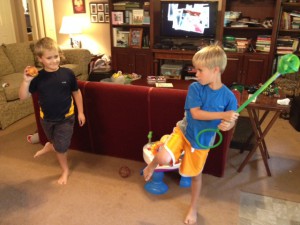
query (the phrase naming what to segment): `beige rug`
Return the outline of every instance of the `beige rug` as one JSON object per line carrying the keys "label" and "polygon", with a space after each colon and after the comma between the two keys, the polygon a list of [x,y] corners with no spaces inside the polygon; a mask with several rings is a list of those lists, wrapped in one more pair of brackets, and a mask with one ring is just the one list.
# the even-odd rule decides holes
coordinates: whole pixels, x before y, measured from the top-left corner
{"label": "beige rug", "polygon": [[240,211],[239,215],[240,221],[240,225],[254,225],[258,224],[269,225],[300,225],[300,203],[293,202],[275,198],[259,195],[243,192],[241,192],[240,199]]}

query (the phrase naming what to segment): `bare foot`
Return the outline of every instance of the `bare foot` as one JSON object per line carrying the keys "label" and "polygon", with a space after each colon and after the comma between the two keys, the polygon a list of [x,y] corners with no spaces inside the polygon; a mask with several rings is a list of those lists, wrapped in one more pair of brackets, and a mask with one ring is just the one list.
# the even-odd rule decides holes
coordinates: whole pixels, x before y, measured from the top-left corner
{"label": "bare foot", "polygon": [[61,176],[58,180],[58,182],[57,180],[58,184],[63,185],[67,184],[68,176],[69,176],[69,172],[68,171],[64,171],[66,172],[63,172]]}
{"label": "bare foot", "polygon": [[192,209],[193,208],[190,208],[184,222],[186,224],[196,224],[197,220],[197,211]]}
{"label": "bare foot", "polygon": [[149,181],[151,178],[156,167],[153,167],[151,164],[151,162],[143,171],[143,173],[145,181]]}
{"label": "bare foot", "polygon": [[52,144],[49,142],[47,142],[43,148],[35,153],[34,158],[36,158],[44,154],[53,150]]}

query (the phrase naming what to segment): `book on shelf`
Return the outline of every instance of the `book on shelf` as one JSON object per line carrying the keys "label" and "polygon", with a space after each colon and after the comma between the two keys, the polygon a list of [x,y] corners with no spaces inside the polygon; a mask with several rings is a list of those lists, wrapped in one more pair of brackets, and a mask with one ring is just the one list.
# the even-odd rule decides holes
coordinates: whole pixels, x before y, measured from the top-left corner
{"label": "book on shelf", "polygon": [[150,24],[150,16],[149,11],[144,11],[143,22],[143,24]]}
{"label": "book on shelf", "polygon": [[248,25],[244,23],[236,22],[234,22],[230,24],[230,27],[248,27]]}
{"label": "book on shelf", "polygon": [[139,25],[143,24],[144,14],[144,10],[142,9],[133,9],[132,12],[132,24],[136,24]]}
{"label": "book on shelf", "polygon": [[269,35],[258,35],[257,38],[258,41],[271,41],[271,36]]}
{"label": "book on shelf", "polygon": [[113,46],[116,47],[117,47],[117,39],[118,31],[121,29],[119,28],[113,27],[112,30],[113,35],[112,33],[113,37]]}
{"label": "book on shelf", "polygon": [[277,50],[276,53],[279,54],[284,54],[282,55],[286,54],[290,54],[294,52],[291,50]]}
{"label": "book on shelf", "polygon": [[270,46],[258,45],[256,45],[256,51],[266,52],[270,52]]}
{"label": "book on shelf", "polygon": [[292,11],[290,14],[290,16],[296,17],[300,17],[300,11]]}
{"label": "book on shelf", "polygon": [[300,20],[298,21],[293,21],[291,25],[291,28],[294,29],[300,29]]}
{"label": "book on shelf", "polygon": [[283,29],[290,29],[291,27],[291,16],[289,12],[284,12],[286,11],[282,12],[281,22],[280,27]]}
{"label": "book on shelf", "polygon": [[150,2],[144,2],[143,7],[144,10],[150,10]]}

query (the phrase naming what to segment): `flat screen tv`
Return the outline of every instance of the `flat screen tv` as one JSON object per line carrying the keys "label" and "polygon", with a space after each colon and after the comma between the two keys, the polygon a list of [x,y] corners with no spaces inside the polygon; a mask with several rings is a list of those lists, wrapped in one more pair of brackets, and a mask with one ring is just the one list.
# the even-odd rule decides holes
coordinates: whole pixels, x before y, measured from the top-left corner
{"label": "flat screen tv", "polygon": [[165,1],[161,1],[161,36],[164,37],[191,38],[214,38],[216,34],[217,27],[218,7],[218,2],[216,1],[207,2],[185,1],[174,1],[170,2]]}

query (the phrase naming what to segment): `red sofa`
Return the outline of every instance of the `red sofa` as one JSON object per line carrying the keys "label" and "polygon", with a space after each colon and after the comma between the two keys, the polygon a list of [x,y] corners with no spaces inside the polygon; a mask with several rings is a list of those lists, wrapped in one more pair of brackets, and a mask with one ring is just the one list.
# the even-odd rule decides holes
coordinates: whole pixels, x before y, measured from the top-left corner
{"label": "red sofa", "polygon": [[[153,131],[153,141],[155,141],[165,134],[170,134],[177,121],[183,119],[184,109],[184,104],[187,92],[183,90],[137,86],[113,84],[101,82],[87,82],[78,81],[83,97],[84,103],[84,110],[87,121],[85,125],[80,128],[76,122],[74,132],[70,148],[75,150],[141,161],[143,161],[143,147],[148,141],[147,136],[149,131]],[[209,174],[216,176],[223,176],[226,162],[228,149],[232,135],[232,131],[223,133],[223,141],[221,145],[210,152],[208,159],[203,172]],[[33,95],[33,100],[38,131],[41,143],[45,144],[47,141],[39,120],[39,108],[37,102],[37,95]]]}

